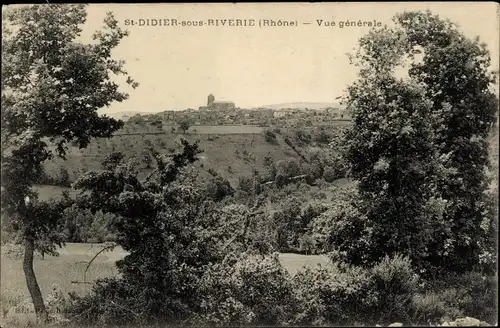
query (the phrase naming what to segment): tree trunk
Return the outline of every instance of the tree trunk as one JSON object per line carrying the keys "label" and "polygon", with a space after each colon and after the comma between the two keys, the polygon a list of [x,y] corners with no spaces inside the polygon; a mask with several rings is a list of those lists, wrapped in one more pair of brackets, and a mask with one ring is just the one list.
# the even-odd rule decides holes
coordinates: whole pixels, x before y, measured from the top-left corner
{"label": "tree trunk", "polygon": [[31,296],[33,303],[36,315],[39,321],[43,323],[48,322],[48,315],[38,283],[35,274],[33,266],[35,244],[34,246],[34,239],[30,236],[25,237],[25,238],[25,251],[23,263],[23,268],[25,276],[27,287]]}

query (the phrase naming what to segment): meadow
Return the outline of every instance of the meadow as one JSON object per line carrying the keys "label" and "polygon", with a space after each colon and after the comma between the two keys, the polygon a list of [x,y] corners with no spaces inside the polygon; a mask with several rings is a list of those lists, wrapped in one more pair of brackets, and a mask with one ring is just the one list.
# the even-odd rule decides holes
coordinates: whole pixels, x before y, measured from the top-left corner
{"label": "meadow", "polygon": [[[127,254],[124,250],[118,247],[111,251],[105,251],[98,255],[90,266],[85,276],[84,273],[89,261],[103,248],[102,244],[69,243],[64,247],[58,250],[59,256],[46,256],[42,259],[39,255],[35,258],[34,267],[44,299],[56,284],[65,294],[72,292],[82,295],[91,292],[92,282],[98,279],[113,276],[117,274],[115,263]],[[1,300],[2,316],[5,316],[10,308],[23,301],[29,299],[29,295],[25,282],[21,259],[11,258],[2,252],[1,263]],[[304,266],[314,267],[320,264],[325,264],[329,261],[325,255],[305,255],[284,253],[279,255],[282,265],[293,275]]]}
{"label": "meadow", "polygon": [[[199,156],[200,160],[195,164],[202,179],[209,176],[207,170],[211,168],[230,181],[232,185],[236,185],[240,176],[247,176],[255,169],[263,173],[266,169],[266,159],[272,162],[291,159],[300,160],[302,156],[308,157],[311,152],[322,148],[311,145],[295,145],[295,149],[285,142],[285,137],[277,133],[275,142],[266,142],[264,134],[259,132],[263,129],[256,126],[191,126],[197,131],[184,134],[168,132],[164,134],[126,134],[125,130],[120,131],[113,137],[109,139],[94,139],[85,150],[72,145],[68,153],[67,160],[56,158],[45,163],[45,169],[48,175],[56,178],[62,170],[67,172],[72,182],[86,171],[100,169],[104,159],[112,152],[121,152],[128,158],[134,159],[140,164],[144,159],[144,152],[150,144],[162,154],[169,154],[179,149],[179,138],[184,138],[190,142],[197,141],[202,152]],[[140,172],[140,176],[145,176],[151,171],[143,167]],[[297,154],[297,149],[301,154]]]}
{"label": "meadow", "polygon": [[251,125],[219,125],[215,126],[205,125],[198,125],[194,126],[190,126],[187,131],[188,133],[205,134],[258,134],[262,132],[262,127]]}

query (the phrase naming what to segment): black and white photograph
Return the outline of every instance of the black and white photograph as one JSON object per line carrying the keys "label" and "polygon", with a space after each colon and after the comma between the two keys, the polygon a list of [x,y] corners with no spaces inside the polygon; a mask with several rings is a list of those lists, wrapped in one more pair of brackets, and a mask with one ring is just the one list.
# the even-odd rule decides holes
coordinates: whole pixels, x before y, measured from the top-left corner
{"label": "black and white photograph", "polygon": [[47,3],[2,5],[1,112],[1,217],[0,328],[305,327],[498,326],[498,214],[500,5],[495,2],[378,2],[94,3]]}

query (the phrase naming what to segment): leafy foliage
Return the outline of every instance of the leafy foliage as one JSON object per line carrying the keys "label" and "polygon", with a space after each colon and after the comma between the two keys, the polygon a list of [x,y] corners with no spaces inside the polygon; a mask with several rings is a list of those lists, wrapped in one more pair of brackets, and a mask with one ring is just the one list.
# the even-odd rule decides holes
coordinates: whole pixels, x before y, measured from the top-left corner
{"label": "leafy foliage", "polygon": [[336,265],[329,265],[325,267],[319,267],[315,269],[307,268],[301,271],[294,276],[293,280],[300,306],[295,319],[298,324],[329,325],[333,324],[338,325],[352,324],[352,318],[358,318],[359,322],[364,321],[363,315],[369,316],[369,310],[372,305],[376,303],[376,299],[373,293],[372,282],[369,274],[366,270]]}
{"label": "leafy foliage", "polygon": [[377,312],[381,314],[378,321],[388,323],[392,321],[406,321],[409,319],[408,315],[412,311],[408,309],[411,305],[412,298],[419,289],[419,278],[412,269],[411,262],[408,257],[403,257],[396,254],[392,259],[387,256],[378,263],[371,269],[373,282],[377,293],[378,303]]}
{"label": "leafy foliage", "polygon": [[276,143],[277,141],[276,133],[272,130],[270,129],[266,129],[263,131],[266,142],[271,143]]}
{"label": "leafy foliage", "polygon": [[218,202],[222,200],[226,197],[234,195],[234,190],[227,179],[224,178],[218,174],[214,174],[206,184],[206,190],[207,196],[211,198],[215,201]]}
{"label": "leafy foliage", "polygon": [[[197,298],[195,291],[196,283],[203,271],[203,266],[220,261],[224,253],[222,247],[224,234],[220,234],[218,217],[211,202],[205,200],[204,193],[189,183],[175,181],[183,168],[196,160],[195,156],[199,151],[196,144],[192,145],[185,142],[183,152],[164,158],[154,151],[157,167],[156,173],[143,182],[138,180],[135,173],[121,167],[113,171],[92,172],[80,178],[75,184],[76,188],[88,191],[88,195],[82,194],[80,204],[102,209],[117,215],[115,223],[116,242],[131,254],[116,264],[122,276],[101,286],[94,295],[81,300],[78,306],[93,304],[92,316],[85,319],[96,323],[105,306],[98,298],[111,297],[110,302],[129,309],[139,315],[130,320],[137,322],[150,322],[164,318],[172,321],[185,319],[196,304]],[[114,293],[110,289],[123,291],[123,295]],[[110,296],[101,295],[110,291]]]}
{"label": "leafy foliage", "polygon": [[[103,30],[95,33],[93,44],[83,44],[77,41],[81,31],[80,26],[86,21],[85,5],[55,5],[47,6],[32,5],[10,8],[4,12],[5,23],[2,41],[2,115],[1,119],[2,165],[2,214],[17,222],[25,241],[26,252],[24,267],[28,287],[38,316],[43,320],[48,317],[32,266],[34,245],[41,245],[53,251],[55,239],[46,235],[55,225],[54,221],[59,218],[62,210],[52,203],[38,203],[36,194],[30,187],[39,180],[43,173],[42,163],[54,156],[65,158],[68,143],[77,143],[80,148],[85,148],[93,137],[109,137],[124,124],[109,117],[98,115],[97,110],[116,101],[120,102],[127,98],[127,94],[118,91],[118,85],[112,81],[113,75],[128,75],[123,69],[123,62],[110,58],[111,51],[128,33],[119,28],[112,14],[106,15]],[[138,84],[129,77],[128,81],[136,88]],[[62,178],[65,184],[69,183],[67,174]],[[54,150],[49,147],[48,142],[55,146]]]}
{"label": "leafy foliage", "polygon": [[263,256],[244,253],[239,256],[228,257],[225,262],[208,267],[200,282],[200,289],[198,293],[202,298],[200,311],[191,321],[195,323],[223,325],[277,325],[291,322],[296,304],[295,296],[291,279],[280,263],[276,253],[270,256]]}
{"label": "leafy foliage", "polygon": [[[411,256],[413,264],[430,274],[436,268],[465,271],[478,266],[483,232],[480,227],[488,207],[485,197],[487,182],[484,170],[487,164],[487,137],[498,109],[498,101],[488,87],[495,80],[488,70],[490,60],[485,45],[465,38],[452,23],[443,20],[429,12],[405,12],[395,16],[396,29],[386,28],[372,31],[360,40],[360,48],[352,60],[361,68],[358,81],[349,87],[347,103],[353,119],[353,126],[346,135],[347,158],[351,166],[351,175],[359,181],[360,201],[356,206],[367,218],[372,246],[369,258],[375,262],[386,254],[397,252]],[[409,67],[407,79],[397,79],[394,74],[396,67]]]}
{"label": "leafy foliage", "polygon": [[188,130],[191,125],[191,122],[187,119],[183,119],[179,122],[179,126],[178,127],[181,132],[184,133]]}

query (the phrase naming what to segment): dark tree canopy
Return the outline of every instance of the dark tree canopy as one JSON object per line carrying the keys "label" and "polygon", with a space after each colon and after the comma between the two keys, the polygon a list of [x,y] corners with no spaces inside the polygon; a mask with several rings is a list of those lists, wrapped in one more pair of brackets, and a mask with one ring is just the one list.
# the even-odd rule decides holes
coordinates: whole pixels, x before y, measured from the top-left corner
{"label": "dark tree canopy", "polygon": [[[495,75],[489,70],[490,58],[485,44],[465,37],[454,24],[428,12],[404,12],[393,17],[397,27],[373,30],[360,39],[359,49],[352,59],[360,68],[359,78],[348,90],[347,104],[352,113],[353,127],[346,136],[351,173],[359,182],[361,202],[359,206],[368,214],[373,254],[367,255],[371,260],[379,258],[385,253],[400,252],[411,255],[416,264],[426,267],[430,265],[457,271],[468,270],[479,264],[480,254],[486,251],[482,223],[491,209],[485,194],[488,182],[485,172],[488,162],[488,137],[496,120],[498,101],[491,87],[496,82]],[[405,78],[397,78],[402,68],[408,72]]]}
{"label": "dark tree canopy", "polygon": [[[54,156],[65,158],[69,143],[77,143],[80,148],[85,148],[94,137],[109,137],[122,126],[123,122],[99,115],[96,111],[116,101],[120,102],[128,98],[127,94],[119,91],[118,86],[111,78],[115,75],[127,75],[123,68],[124,62],[111,59],[111,52],[128,33],[119,27],[111,12],[106,16],[102,30],[94,33],[94,44],[83,44],[77,40],[86,17],[86,5],[33,5],[8,8],[3,13],[2,58],[2,113],[1,118],[2,166],[2,214],[17,222],[25,241],[26,254],[24,268],[27,284],[34,303],[37,315],[45,321],[47,314],[33,270],[33,251],[35,247],[35,240],[42,237],[37,231],[46,231],[59,218],[53,206],[37,202],[36,193],[30,189],[43,172],[42,163]],[[128,82],[135,88],[139,85],[129,78]],[[40,215],[40,211],[55,215]],[[44,243],[36,243],[40,245],[51,245]]]}

